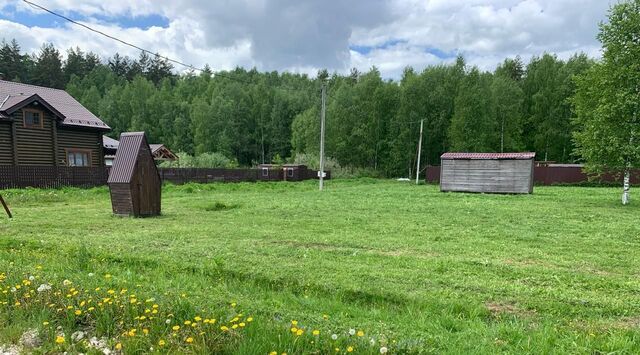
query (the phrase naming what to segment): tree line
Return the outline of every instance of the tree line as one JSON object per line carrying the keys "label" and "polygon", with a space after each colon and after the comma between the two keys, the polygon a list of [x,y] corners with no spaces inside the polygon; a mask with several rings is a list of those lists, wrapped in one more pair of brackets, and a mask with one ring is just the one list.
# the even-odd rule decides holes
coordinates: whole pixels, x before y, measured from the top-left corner
{"label": "tree line", "polygon": [[115,138],[123,131],[146,131],[151,142],[163,143],[173,150],[195,155],[210,153],[222,154],[243,166],[316,154],[319,149],[320,92],[323,84],[328,87],[326,153],[343,166],[361,169],[376,176],[407,176],[414,173],[420,121],[424,119],[423,164],[439,164],[439,156],[446,151],[498,152],[503,151],[537,151],[539,160],[568,163],[579,161],[572,137],[576,129],[572,122],[572,98],[576,91],[575,78],[589,70],[595,62],[582,53],[565,60],[547,52],[524,63],[519,57],[506,59],[491,73],[467,64],[461,56],[454,63],[430,66],[420,71],[407,67],[399,80],[385,80],[375,66],[365,73],[354,69],[346,76],[321,70],[316,77],[295,73],[261,72],[241,68],[213,73],[208,67],[197,73],[190,71],[178,74],[170,63],[158,56],[143,54],[134,59],[116,54],[107,60],[78,48],[68,49],[64,60],[59,50],[51,44],[44,44],[38,52],[30,55],[22,52],[18,43],[13,40],[0,44],[0,73],[7,80],[65,89],[114,129],[110,134]]}

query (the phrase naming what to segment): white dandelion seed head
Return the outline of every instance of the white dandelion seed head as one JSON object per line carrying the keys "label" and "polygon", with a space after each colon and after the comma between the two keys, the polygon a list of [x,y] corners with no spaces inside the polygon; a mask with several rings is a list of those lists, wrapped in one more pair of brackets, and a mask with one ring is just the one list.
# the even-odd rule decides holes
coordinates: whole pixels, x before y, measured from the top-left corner
{"label": "white dandelion seed head", "polygon": [[388,351],[387,347],[381,347],[380,349],[380,353],[383,354],[387,353]]}
{"label": "white dandelion seed head", "polygon": [[349,335],[354,335],[356,334],[356,330],[354,329],[350,329],[349,331]]}
{"label": "white dandelion seed head", "polygon": [[68,286],[72,284],[72,281],[71,281],[67,279],[66,278],[63,282],[64,287],[65,286]]}
{"label": "white dandelion seed head", "polygon": [[171,322],[171,320],[170,319],[166,319],[165,322],[166,324],[170,324]]}
{"label": "white dandelion seed head", "polygon": [[336,340],[338,339],[338,335],[336,334],[332,334],[331,337],[332,340]]}
{"label": "white dandelion seed head", "polygon": [[37,288],[37,292],[43,292],[51,290],[53,288],[50,285],[46,284],[42,284]]}
{"label": "white dandelion seed head", "polygon": [[30,275],[28,279],[31,281],[34,281],[35,279],[35,278],[32,274],[31,277]]}

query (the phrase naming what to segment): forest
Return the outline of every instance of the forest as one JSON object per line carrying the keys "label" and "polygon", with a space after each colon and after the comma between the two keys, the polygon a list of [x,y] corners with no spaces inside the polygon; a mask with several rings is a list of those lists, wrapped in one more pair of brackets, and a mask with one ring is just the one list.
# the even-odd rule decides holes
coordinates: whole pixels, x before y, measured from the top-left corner
{"label": "forest", "polygon": [[208,67],[201,71],[180,71],[160,56],[143,53],[137,58],[124,57],[118,54],[106,59],[73,47],[64,54],[51,44],[43,44],[38,53],[26,54],[15,40],[0,42],[0,73],[5,80],[64,89],[113,128],[109,135],[115,138],[123,131],[146,131],[151,142],[164,144],[174,151],[196,156],[212,153],[225,156],[240,166],[315,158],[319,150],[321,86],[327,85],[327,112],[326,153],[334,164],[356,170],[366,175],[391,177],[408,176],[415,173],[420,122],[424,119],[423,166],[439,164],[439,156],[446,151],[476,151],[481,152],[536,151],[538,160],[572,163],[581,160],[575,155],[572,101],[576,88],[575,77],[589,70],[596,62],[580,52],[566,60],[545,52],[526,63],[518,57],[505,59],[492,73],[469,65],[461,55],[451,64],[430,66],[420,71],[406,67],[400,80],[385,80],[375,67],[364,73],[353,68],[347,76],[322,70],[315,77],[287,72],[260,72],[241,68],[215,72]]}

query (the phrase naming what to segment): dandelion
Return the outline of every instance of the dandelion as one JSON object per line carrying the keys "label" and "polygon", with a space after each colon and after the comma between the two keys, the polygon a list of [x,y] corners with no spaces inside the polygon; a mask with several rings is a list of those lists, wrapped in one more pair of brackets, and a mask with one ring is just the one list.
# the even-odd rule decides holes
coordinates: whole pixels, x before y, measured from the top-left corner
{"label": "dandelion", "polygon": [[292,333],[295,333],[299,330],[295,327],[293,327],[290,329]]}
{"label": "dandelion", "polygon": [[149,329],[145,328],[144,327],[143,332],[146,336],[147,335],[149,334]]}
{"label": "dandelion", "polygon": [[244,322],[240,322],[242,323],[239,323],[240,328],[241,327],[245,327],[246,324]]}
{"label": "dandelion", "polygon": [[166,344],[165,340],[160,339],[158,343],[158,345],[162,347],[163,346]]}
{"label": "dandelion", "polygon": [[336,334],[332,334],[331,337],[332,340],[336,340],[338,339],[338,335]]}
{"label": "dandelion", "polygon": [[223,331],[227,331],[230,329],[226,326],[222,326],[219,328]]}
{"label": "dandelion", "polygon": [[197,322],[199,322],[203,319],[199,316],[197,316],[193,319]]}
{"label": "dandelion", "polygon": [[50,285],[46,284],[42,284],[37,288],[37,292],[39,292],[39,293],[51,290],[53,288]]}
{"label": "dandelion", "polygon": [[232,302],[231,305],[231,307],[236,307],[237,305],[237,303],[236,302]]}
{"label": "dandelion", "polygon": [[360,329],[357,333],[357,336],[360,337],[364,336],[365,335],[363,331],[361,330]]}
{"label": "dandelion", "polygon": [[313,330],[312,334],[315,336],[318,336],[320,333],[320,331],[318,330]]}
{"label": "dandelion", "polygon": [[303,329],[299,329],[296,333],[297,336],[299,336],[303,335],[304,331]]}
{"label": "dandelion", "polygon": [[36,278],[32,275],[30,276],[29,276],[28,280],[30,281],[34,281],[35,279]]}
{"label": "dandelion", "polygon": [[349,335],[353,336],[354,335],[356,334],[356,330],[354,329],[350,329],[349,331]]}
{"label": "dandelion", "polygon": [[348,346],[350,347],[347,347],[347,352],[353,352],[354,348],[352,346]]}
{"label": "dandelion", "polygon": [[80,310],[75,310],[74,314],[77,316],[81,315],[82,313],[82,311]]}
{"label": "dandelion", "polygon": [[44,321],[43,324],[43,326],[48,326],[50,323],[48,321]]}
{"label": "dandelion", "polygon": [[233,324],[232,327],[232,329],[234,329],[238,328],[238,324]]}
{"label": "dandelion", "polygon": [[165,325],[166,323],[167,325],[171,323],[171,320],[170,319],[166,319],[165,321]]}
{"label": "dandelion", "polygon": [[55,342],[58,344],[63,344],[65,342],[65,338],[62,336],[58,336],[60,335],[56,336]]}
{"label": "dandelion", "polygon": [[173,326],[172,328],[174,331],[178,331],[180,328],[180,326],[178,325]]}
{"label": "dandelion", "polygon": [[115,346],[115,349],[119,351],[120,350],[122,349],[122,345],[121,343],[117,343]]}
{"label": "dandelion", "polygon": [[184,321],[184,325],[190,325],[192,322],[188,320],[186,321]]}
{"label": "dandelion", "polygon": [[68,286],[72,284],[72,282],[70,280],[66,279],[63,281],[63,285],[66,286]]}
{"label": "dandelion", "polygon": [[292,319],[291,324],[295,326],[298,324],[298,321],[294,320],[293,321]]}
{"label": "dandelion", "polygon": [[191,343],[193,343],[194,339],[191,337],[187,337],[185,341],[190,344]]}
{"label": "dandelion", "polygon": [[272,351],[268,354],[271,355],[277,355],[279,354],[275,351]]}
{"label": "dandelion", "polygon": [[380,354],[386,354],[388,351],[387,347],[384,347],[384,346],[380,348]]}
{"label": "dandelion", "polygon": [[105,278],[108,279],[110,279],[112,277],[111,274],[105,274]]}
{"label": "dandelion", "polygon": [[248,317],[246,320],[246,322],[252,322],[253,321],[253,317]]}
{"label": "dandelion", "polygon": [[323,317],[323,319],[327,320],[329,317],[327,314],[324,314]]}

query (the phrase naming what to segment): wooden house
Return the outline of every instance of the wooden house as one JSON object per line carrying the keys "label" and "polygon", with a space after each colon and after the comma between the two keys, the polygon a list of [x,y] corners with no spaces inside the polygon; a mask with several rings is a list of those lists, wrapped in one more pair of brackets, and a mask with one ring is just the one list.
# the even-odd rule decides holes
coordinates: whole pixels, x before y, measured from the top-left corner
{"label": "wooden house", "polygon": [[108,126],[67,93],[61,90],[0,80],[0,165],[97,167],[104,165],[103,155],[102,135],[111,129]]}
{"label": "wooden house", "polygon": [[144,132],[133,132],[131,133],[123,133],[120,138],[120,143],[110,173],[108,181],[114,214],[120,216],[146,217],[159,215],[161,211],[161,179]]}
{"label": "wooden house", "polygon": [[[178,160],[177,154],[175,154],[163,144],[150,144],[151,151],[155,161],[157,162],[166,161],[174,161]],[[103,136],[103,140],[104,160],[106,166],[112,166],[119,144],[119,141],[114,139],[107,136]]]}
{"label": "wooden house", "polygon": [[535,153],[528,152],[524,153],[445,153],[441,157],[440,187],[441,191],[497,193],[529,194],[533,192],[534,168]]}

